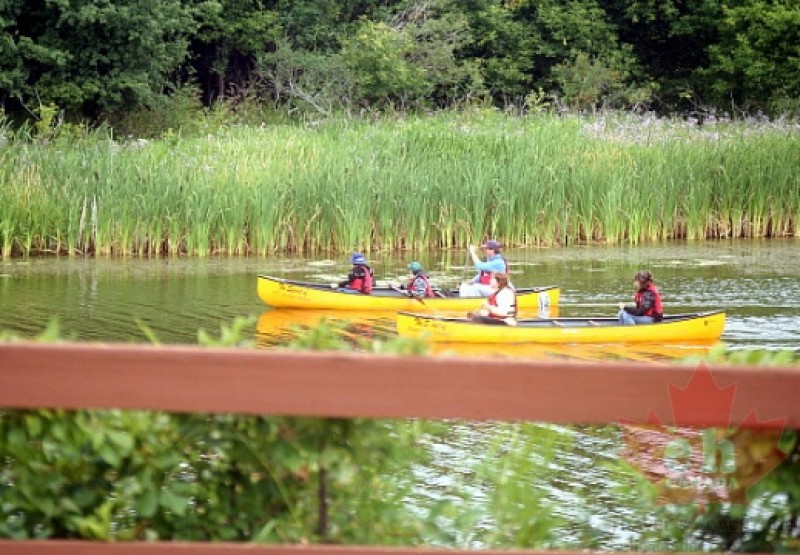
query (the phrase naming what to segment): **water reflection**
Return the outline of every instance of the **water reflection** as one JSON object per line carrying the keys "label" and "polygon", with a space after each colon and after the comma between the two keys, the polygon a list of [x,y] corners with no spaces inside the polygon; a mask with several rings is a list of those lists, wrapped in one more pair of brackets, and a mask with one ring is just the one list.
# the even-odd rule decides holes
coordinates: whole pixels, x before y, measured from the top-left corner
{"label": "water reflection", "polygon": [[257,344],[261,347],[266,348],[283,345],[294,339],[305,330],[326,321],[333,323],[340,327],[340,334],[355,345],[359,339],[383,339],[394,335],[395,318],[396,312],[368,311],[308,310],[300,309],[268,309],[259,316],[256,327]]}
{"label": "water reflection", "polygon": [[[429,436],[420,443],[431,459],[415,468],[416,486],[407,503],[417,514],[424,515],[428,507],[445,502],[454,508],[440,517],[444,526],[453,532],[455,546],[469,548],[504,547],[524,545],[556,549],[585,549],[626,550],[638,548],[644,538],[658,536],[657,529],[662,525],[655,513],[645,509],[635,477],[619,465],[619,452],[624,441],[617,427],[575,427],[527,423],[452,422],[445,436]],[[465,515],[474,519],[467,525],[463,522]]]}

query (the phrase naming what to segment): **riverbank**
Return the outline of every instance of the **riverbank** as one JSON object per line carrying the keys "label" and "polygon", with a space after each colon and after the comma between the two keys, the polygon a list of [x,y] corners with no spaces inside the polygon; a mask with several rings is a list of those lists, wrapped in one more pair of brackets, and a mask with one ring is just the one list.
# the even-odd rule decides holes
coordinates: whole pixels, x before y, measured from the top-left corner
{"label": "riverbank", "polygon": [[204,136],[170,135],[154,141],[117,142],[106,131],[48,141],[9,140],[0,156],[0,246],[4,257],[39,253],[141,255],[264,255],[277,252],[292,253],[452,248],[493,236],[512,246],[546,246],[583,243],[635,243],[682,239],[795,236],[800,218],[800,125],[764,122],[693,122],[618,115],[591,117],[542,115],[523,119],[490,111],[371,121],[341,119],[305,124],[224,127]]}

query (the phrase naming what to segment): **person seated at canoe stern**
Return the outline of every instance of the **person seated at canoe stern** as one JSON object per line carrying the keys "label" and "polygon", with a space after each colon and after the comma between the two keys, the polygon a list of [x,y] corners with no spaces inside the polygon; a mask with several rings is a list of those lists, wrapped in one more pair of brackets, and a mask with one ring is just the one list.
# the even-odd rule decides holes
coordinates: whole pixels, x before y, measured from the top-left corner
{"label": "person seated at canoe stern", "polygon": [[459,297],[487,297],[494,292],[489,284],[493,273],[502,273],[508,275],[509,271],[509,266],[507,260],[500,254],[501,248],[500,243],[494,240],[487,240],[482,246],[486,255],[486,261],[482,262],[478,256],[474,245],[469,245],[469,251],[478,273],[473,279],[462,283],[459,289]]}
{"label": "person seated at canoe stern", "polygon": [[634,274],[633,283],[635,288],[634,299],[635,305],[631,306],[624,303],[620,303],[620,310],[618,314],[619,322],[624,325],[644,324],[657,322],[661,322],[663,318],[663,307],[660,293],[654,284],[654,279],[653,275],[650,271],[642,270]]}
{"label": "person seated at canoe stern", "polygon": [[509,325],[516,325],[516,292],[509,282],[508,274],[496,271],[490,278],[490,285],[493,291],[477,311],[473,313],[468,313],[468,318],[475,322],[490,324]]}
{"label": "person seated at canoe stern", "polygon": [[434,297],[435,295],[428,276],[425,272],[421,263],[414,261],[409,264],[408,268],[411,274],[410,278],[406,284],[400,285],[400,289],[407,291],[410,296],[419,298],[428,297]]}
{"label": "person seated at canoe stern", "polygon": [[361,252],[354,252],[351,256],[350,261],[353,265],[348,275],[347,279],[340,282],[331,284],[331,288],[336,289],[341,292],[354,293],[371,294],[374,283],[374,273],[371,267],[367,263],[366,257]]}

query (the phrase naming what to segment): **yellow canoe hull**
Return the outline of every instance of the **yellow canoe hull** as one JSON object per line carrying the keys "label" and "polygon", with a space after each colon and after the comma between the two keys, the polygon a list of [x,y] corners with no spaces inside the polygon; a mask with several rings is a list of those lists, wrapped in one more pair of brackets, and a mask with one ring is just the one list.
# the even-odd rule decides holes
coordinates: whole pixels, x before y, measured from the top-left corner
{"label": "yellow canoe hull", "polygon": [[[369,295],[339,292],[324,285],[306,283],[261,275],[258,278],[258,296],[265,304],[277,308],[294,308],[318,310],[374,311],[461,312],[476,310],[485,299],[480,298],[436,297],[419,301],[388,288],[377,288]],[[557,287],[519,289],[517,299],[518,311],[538,314],[544,317],[550,313],[550,309],[558,306],[561,290]]]}
{"label": "yellow canoe hull", "polygon": [[515,326],[483,324],[471,322],[463,318],[447,318],[402,312],[397,315],[397,331],[400,336],[424,337],[433,342],[476,343],[624,343],[646,342],[657,343],[694,342],[712,342],[718,340],[723,333],[725,322],[725,313],[720,311],[694,314],[665,316],[663,323],[626,326],[616,324],[616,318],[551,318],[522,320]]}
{"label": "yellow canoe hull", "polygon": [[[433,343],[429,345],[431,354],[443,356],[457,356],[473,358],[501,358],[547,360],[614,361],[625,360],[647,362],[677,359],[707,354],[715,342],[648,343],[626,344],[615,343],[601,344],[534,343],[528,342],[515,344],[455,343]],[[257,323],[257,343],[266,348],[277,346],[297,337],[300,330],[314,326],[324,319],[343,326],[341,332],[344,336],[357,340],[364,338],[386,338],[395,335],[396,312],[366,311],[359,312],[353,311],[286,309],[267,309],[260,316]]]}

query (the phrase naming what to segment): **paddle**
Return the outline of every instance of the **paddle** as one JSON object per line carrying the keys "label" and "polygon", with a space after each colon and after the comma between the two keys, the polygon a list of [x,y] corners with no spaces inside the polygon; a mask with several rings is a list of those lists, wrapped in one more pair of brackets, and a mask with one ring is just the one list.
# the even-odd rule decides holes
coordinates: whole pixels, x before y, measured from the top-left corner
{"label": "paddle", "polygon": [[462,271],[461,282],[467,281],[472,272],[472,263],[471,265],[473,255],[472,251],[473,245],[469,243],[466,252],[466,256],[465,263],[464,267]]}
{"label": "paddle", "polygon": [[473,264],[478,265],[481,261],[477,254],[475,252],[476,248],[473,244],[469,244],[467,249],[468,253],[468,261],[471,257]]}
{"label": "paddle", "polygon": [[408,291],[403,290],[391,284],[389,286],[390,290],[391,289],[406,296],[408,296],[416,300],[423,305],[425,305],[425,302],[419,297],[413,295]]}
{"label": "paddle", "polygon": [[455,287],[455,296],[460,297],[460,293],[461,285],[467,281],[469,277],[470,273],[470,262],[471,254],[470,250],[471,244],[469,244],[467,250],[466,256],[465,263],[462,269],[459,281]]}

